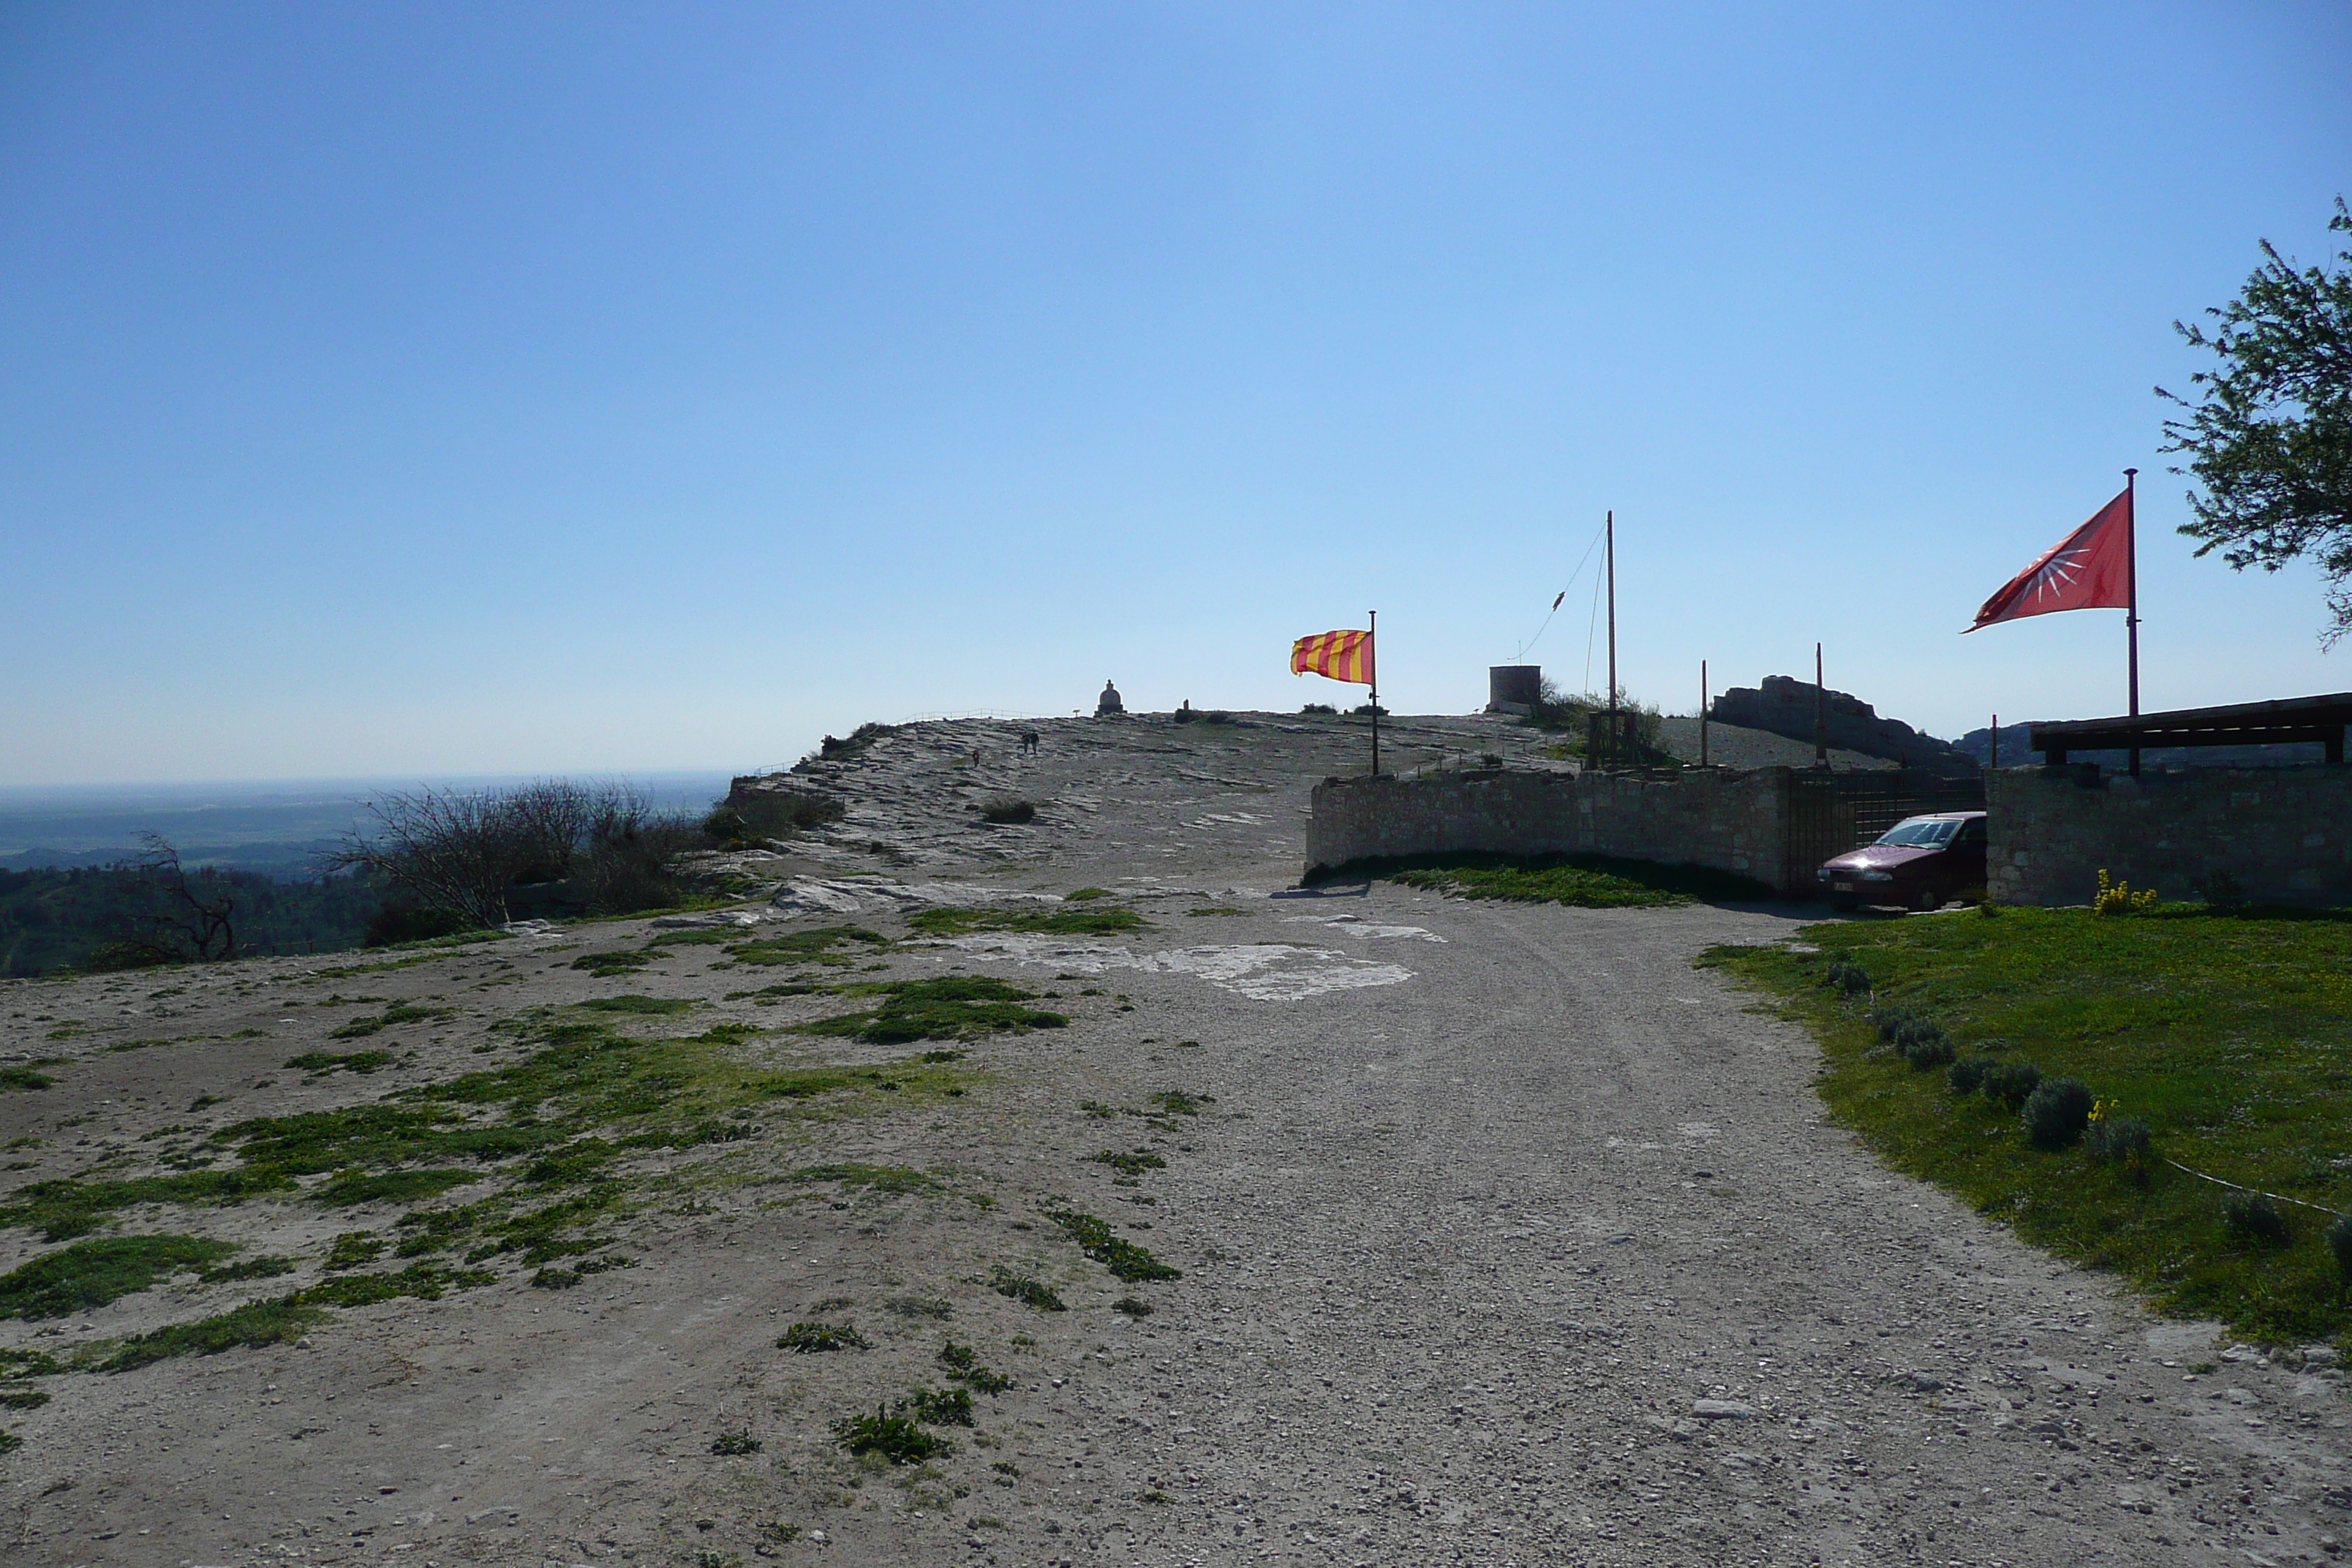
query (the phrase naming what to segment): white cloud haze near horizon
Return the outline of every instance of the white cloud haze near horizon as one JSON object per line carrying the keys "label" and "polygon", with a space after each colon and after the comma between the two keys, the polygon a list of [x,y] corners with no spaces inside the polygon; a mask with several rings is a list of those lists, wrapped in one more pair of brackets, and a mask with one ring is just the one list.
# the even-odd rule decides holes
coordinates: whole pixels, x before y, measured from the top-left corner
{"label": "white cloud haze near horizon", "polygon": [[[1932,732],[2123,709],[2121,613],[2052,616],[1958,637],[1979,602],[2140,470],[2144,705],[2173,707],[2352,689],[2309,567],[2267,576],[2193,559],[2152,393],[2206,363],[2170,328],[2238,291],[2267,237],[2306,265],[2330,256],[2333,198],[2352,192],[2352,14],[2336,5],[1628,7],[1457,5],[16,6],[0,13],[0,540],[6,563],[0,784],[754,767],[866,721],[970,708],[1066,713],[1115,677],[1131,707],[1279,708],[1362,694],[1286,671],[1289,640],[1381,614],[1382,700],[1397,711],[1466,711],[1542,620],[1609,507],[1620,519],[1621,667],[1634,696],[1688,712],[1704,657],[1717,688],[1809,670],[1821,638],[1832,683]],[[1590,574],[1528,657],[1584,686]]]}

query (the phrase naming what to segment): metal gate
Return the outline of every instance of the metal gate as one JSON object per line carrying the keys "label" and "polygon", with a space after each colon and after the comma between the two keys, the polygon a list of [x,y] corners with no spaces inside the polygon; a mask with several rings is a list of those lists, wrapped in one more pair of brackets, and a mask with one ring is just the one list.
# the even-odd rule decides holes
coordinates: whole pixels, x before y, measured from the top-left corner
{"label": "metal gate", "polygon": [[1906,769],[1831,773],[1792,772],[1782,886],[1787,895],[1802,900],[1816,895],[1816,869],[1824,860],[1871,842],[1905,817],[1931,813],[1985,809],[1986,795],[1982,778],[1956,779]]}

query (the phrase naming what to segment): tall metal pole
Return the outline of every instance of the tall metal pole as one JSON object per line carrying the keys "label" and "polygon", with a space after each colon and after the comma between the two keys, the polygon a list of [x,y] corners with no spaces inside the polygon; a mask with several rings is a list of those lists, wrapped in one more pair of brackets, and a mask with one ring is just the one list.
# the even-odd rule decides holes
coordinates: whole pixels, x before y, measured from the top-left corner
{"label": "tall metal pole", "polygon": [[[2129,714],[2135,718],[2140,713],[2138,637],[2139,619],[2137,602],[2136,491],[2136,467],[2125,469],[2126,477],[2127,611],[2128,682]],[[2136,778],[2140,773],[2141,749],[2136,745],[2130,748],[2128,764],[2129,773]]]}
{"label": "tall metal pole", "polygon": [[1367,634],[1368,672],[1370,677],[1372,741],[1371,771],[1373,777],[1380,774],[1380,708],[1377,686],[1377,610],[1369,611],[1370,627]]}
{"label": "tall metal pole", "polygon": [[1617,710],[1618,678],[1616,650],[1616,616],[1613,536],[1613,508],[1606,513],[1606,556],[1608,588],[1608,620],[1609,689],[1607,708],[1612,715]]}
{"label": "tall metal pole", "polygon": [[1701,701],[1699,717],[1700,764],[1703,768],[1708,765],[1708,708],[1709,699],[1707,671],[1707,661],[1703,658],[1701,668]]}
{"label": "tall metal pole", "polygon": [[1995,711],[1991,717],[1990,768],[1995,770],[1999,768],[2000,744],[1998,715]]}

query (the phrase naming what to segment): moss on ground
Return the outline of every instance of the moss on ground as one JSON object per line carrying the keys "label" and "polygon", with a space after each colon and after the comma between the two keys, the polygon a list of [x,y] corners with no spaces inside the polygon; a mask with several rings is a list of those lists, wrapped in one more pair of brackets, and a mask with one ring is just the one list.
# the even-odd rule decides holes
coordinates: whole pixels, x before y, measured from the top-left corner
{"label": "moss on ground", "polygon": [[758,966],[819,964],[841,966],[857,962],[864,954],[835,951],[845,944],[856,944],[871,951],[888,947],[890,942],[880,933],[856,925],[805,929],[735,943],[725,949],[738,963]]}
{"label": "moss on ground", "polygon": [[1036,995],[992,978],[954,976],[925,981],[904,981],[842,988],[845,993],[881,996],[878,1008],[831,1016],[794,1026],[797,1032],[822,1036],[850,1037],[878,1044],[898,1044],[929,1038],[970,1038],[1000,1032],[1019,1032],[1067,1026],[1066,1016],[1024,1006]]}
{"label": "moss on ground", "polygon": [[235,1244],[183,1235],[146,1235],[79,1241],[37,1258],[0,1278],[0,1316],[34,1320],[59,1317],[100,1307],[127,1295],[143,1291],[175,1274],[201,1269],[239,1250]]}

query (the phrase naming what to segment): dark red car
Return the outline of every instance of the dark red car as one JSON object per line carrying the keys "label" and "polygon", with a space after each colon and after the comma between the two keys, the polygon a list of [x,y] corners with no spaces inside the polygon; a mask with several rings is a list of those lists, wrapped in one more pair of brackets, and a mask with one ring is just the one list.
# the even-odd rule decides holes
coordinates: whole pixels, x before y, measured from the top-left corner
{"label": "dark red car", "polygon": [[1936,909],[1967,889],[1982,888],[1986,880],[1987,814],[1975,811],[1925,815],[1904,819],[1872,844],[1830,859],[1816,871],[1822,889],[1837,910],[1849,910],[1866,905],[1899,905],[1923,911]]}

